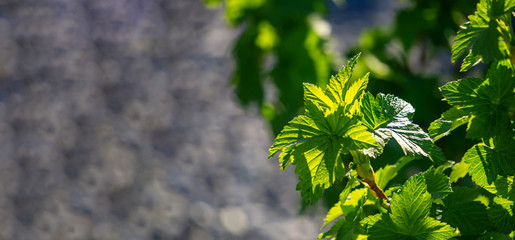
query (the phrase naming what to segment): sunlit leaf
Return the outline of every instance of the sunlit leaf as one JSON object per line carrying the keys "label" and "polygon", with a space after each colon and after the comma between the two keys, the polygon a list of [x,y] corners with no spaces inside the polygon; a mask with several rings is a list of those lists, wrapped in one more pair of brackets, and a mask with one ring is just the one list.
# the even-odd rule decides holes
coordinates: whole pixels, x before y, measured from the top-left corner
{"label": "sunlit leaf", "polygon": [[391,206],[391,213],[385,213],[373,215],[368,217],[362,221],[370,240],[381,239],[451,239],[455,234],[453,228],[446,224],[434,219],[429,216],[431,205],[431,195],[427,192],[424,177],[421,175],[415,175],[409,179],[404,185],[401,192],[393,195]]}
{"label": "sunlit leaf", "polygon": [[414,157],[428,157],[436,163],[440,164],[446,161],[441,151],[433,142],[430,136],[425,132],[416,124],[414,124],[411,120],[415,110],[410,104],[403,100],[392,95],[378,94],[375,98],[369,93],[363,97],[361,110],[363,114],[362,119],[363,123],[372,130],[379,143],[386,144],[390,138],[394,138],[401,147],[406,155]]}

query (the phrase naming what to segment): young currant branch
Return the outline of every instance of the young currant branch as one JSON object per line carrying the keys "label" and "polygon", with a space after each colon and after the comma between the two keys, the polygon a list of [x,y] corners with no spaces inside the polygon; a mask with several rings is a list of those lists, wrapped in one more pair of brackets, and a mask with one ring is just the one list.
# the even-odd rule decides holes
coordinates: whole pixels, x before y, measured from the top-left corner
{"label": "young currant branch", "polygon": [[389,197],[387,197],[382,189],[378,187],[375,178],[374,171],[370,163],[370,157],[366,155],[359,151],[350,151],[351,156],[352,155],[354,163],[356,164],[356,171],[361,178],[362,181],[366,183],[375,194],[374,195],[382,200],[384,200],[388,203],[390,203]]}
{"label": "young currant branch", "polygon": [[289,163],[295,165],[299,180],[297,188],[307,202],[314,202],[321,196],[323,191],[329,187],[337,180],[342,180],[348,168],[344,166],[341,156],[349,154],[353,157],[353,165],[358,175],[380,201],[391,202],[384,192],[377,184],[371,163],[371,159],[375,158],[381,154],[386,143],[392,138],[400,145],[406,155],[414,157],[428,157],[438,163],[446,161],[440,149],[435,146],[431,138],[417,125],[411,121],[415,109],[408,103],[403,100],[392,95],[379,94],[375,97],[371,94],[365,91],[368,81],[368,73],[358,79],[351,79],[359,54],[350,60],[337,75],[333,76],[324,90],[312,84],[304,84],[304,95],[306,110],[306,114],[295,118],[283,129],[270,149],[270,157],[281,151],[279,159],[283,170]]}

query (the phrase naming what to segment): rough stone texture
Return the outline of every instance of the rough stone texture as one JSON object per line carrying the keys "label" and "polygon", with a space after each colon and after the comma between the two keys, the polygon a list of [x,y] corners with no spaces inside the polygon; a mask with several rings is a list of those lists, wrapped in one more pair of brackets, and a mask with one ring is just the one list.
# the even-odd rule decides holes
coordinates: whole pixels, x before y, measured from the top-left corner
{"label": "rough stone texture", "polygon": [[316,209],[306,215],[298,215],[299,195],[295,190],[296,178],[292,170],[281,172],[274,161],[266,160],[267,149],[271,143],[269,128],[253,108],[243,110],[236,101],[228,80],[233,66],[229,48],[239,31],[226,27],[221,10],[206,10],[199,0],[0,0],[0,130],[0,239],[34,240],[49,239],[315,239],[324,214]]}

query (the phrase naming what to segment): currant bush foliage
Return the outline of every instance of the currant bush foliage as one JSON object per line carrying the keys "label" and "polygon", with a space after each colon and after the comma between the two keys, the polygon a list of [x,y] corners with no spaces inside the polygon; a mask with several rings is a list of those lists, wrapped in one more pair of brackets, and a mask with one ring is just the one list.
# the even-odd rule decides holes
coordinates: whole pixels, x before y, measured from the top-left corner
{"label": "currant bush foliage", "polygon": [[[280,165],[283,170],[289,165],[295,165],[299,180],[297,187],[306,202],[316,202],[323,192],[337,181],[346,181],[346,186],[340,195],[340,201],[330,210],[326,220],[326,224],[342,216],[321,238],[328,237],[333,235],[354,237],[366,234],[383,239],[394,236],[414,237],[422,239],[441,238],[454,235],[454,229],[448,225],[428,216],[432,197],[440,198],[452,192],[449,180],[442,172],[447,167],[432,168],[410,181],[399,194],[394,193],[391,208],[393,216],[387,212],[389,199],[382,190],[403,165],[416,158],[427,157],[435,161],[435,165],[447,162],[441,151],[433,142],[429,135],[411,121],[414,111],[413,107],[405,101],[392,95],[379,94],[375,96],[365,91],[368,80],[368,74],[356,79],[351,78],[359,56],[357,55],[336,75],[332,77],[324,90],[309,83],[304,84],[304,95],[306,114],[295,118],[283,129],[270,149],[270,158],[281,151],[279,158]],[[393,165],[389,165],[375,173],[371,166],[370,160],[379,156],[390,139],[394,139],[407,156]],[[376,212],[386,212],[381,215],[371,215],[363,210],[371,208]],[[406,202],[417,201],[417,205],[404,206]],[[385,232],[381,229],[392,227],[392,232]],[[359,183],[358,178],[362,180],[363,184]],[[395,189],[389,189],[390,194]],[[366,185],[370,190],[362,187]],[[396,216],[401,213],[406,215]]]}
{"label": "currant bush foliage", "polygon": [[478,187],[474,188],[461,188],[459,192],[455,191],[456,196],[450,196],[444,200],[445,207],[442,219],[457,227],[462,235],[482,235],[480,239],[508,239],[513,238],[515,228],[513,178],[515,171],[515,126],[514,122],[515,98],[515,81],[512,57],[514,35],[512,20],[515,1],[509,0],[482,0],[477,6],[477,10],[462,27],[457,36],[452,51],[452,61],[458,61],[460,56],[466,55],[461,66],[461,71],[467,71],[481,61],[489,66],[485,78],[467,78],[448,83],[441,88],[441,92],[447,102],[451,105],[451,109],[441,115],[443,116],[431,124],[429,132],[435,140],[447,135],[453,130],[461,125],[467,125],[466,137],[479,141],[466,152],[458,165],[453,166],[453,170],[450,175],[454,182],[468,174]]}
{"label": "currant bush foliage", "polygon": [[462,55],[467,54],[461,66],[461,71],[467,71],[481,61],[487,63],[496,60],[508,58],[510,54],[510,46],[513,36],[512,30],[511,11],[515,6],[515,1],[511,0],[482,0],[477,6],[477,12],[473,15],[469,16],[469,21],[461,26],[462,29],[457,34],[452,50],[452,62],[457,61]]}
{"label": "currant bush foliage", "polygon": [[[351,78],[359,56],[353,57],[339,73],[332,77],[324,89],[308,83],[304,84],[304,101],[306,113],[291,120],[280,133],[270,150],[269,158],[280,152],[279,159],[281,170],[292,164],[299,178],[297,188],[307,202],[316,202],[324,191],[336,183],[344,184],[337,203],[329,210],[319,238],[354,239],[513,239],[515,235],[515,190],[514,186],[515,162],[515,80],[512,56],[514,36],[512,22],[515,0],[481,0],[477,5],[477,9],[457,34],[452,50],[452,62],[462,60],[460,71],[466,71],[481,63],[488,68],[484,78],[470,77],[450,82],[439,88],[450,108],[431,124],[427,133],[412,121],[415,110],[409,103],[393,95],[380,93],[375,96],[365,90],[368,83],[368,74],[358,78]],[[466,126],[466,138],[477,142],[461,158],[448,160],[434,143],[461,126]],[[409,178],[402,186],[388,184],[404,165],[419,158],[430,158],[434,166]],[[394,139],[406,156],[374,172],[372,162],[379,156],[390,139]]]}

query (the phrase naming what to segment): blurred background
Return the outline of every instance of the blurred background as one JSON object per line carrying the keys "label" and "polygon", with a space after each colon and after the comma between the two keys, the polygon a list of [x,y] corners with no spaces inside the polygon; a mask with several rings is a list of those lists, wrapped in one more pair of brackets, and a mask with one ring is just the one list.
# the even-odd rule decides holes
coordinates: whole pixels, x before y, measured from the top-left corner
{"label": "blurred background", "polygon": [[[292,117],[302,112],[302,82],[311,82],[323,86],[351,55],[362,52],[356,75],[371,72],[370,92],[392,93],[412,103],[416,109],[415,121],[425,129],[448,108],[439,95],[438,86],[460,77],[457,65],[450,64],[450,46],[459,26],[473,10],[477,1],[463,0],[298,0],[89,0],[0,0],[0,239],[156,239],[316,239],[328,207],[334,203],[337,189],[328,191],[323,201],[313,207],[303,204],[295,187],[297,180],[293,167],[281,173],[276,158],[267,159],[268,149],[274,137]],[[438,143],[451,161],[457,161],[470,143],[462,141],[464,134],[464,129]],[[394,162],[402,153],[397,146],[389,144],[383,155],[373,163],[375,168]],[[412,173],[427,168],[431,163],[427,158],[412,162],[397,179],[398,184]],[[452,156],[446,151],[448,144],[453,146]]]}

